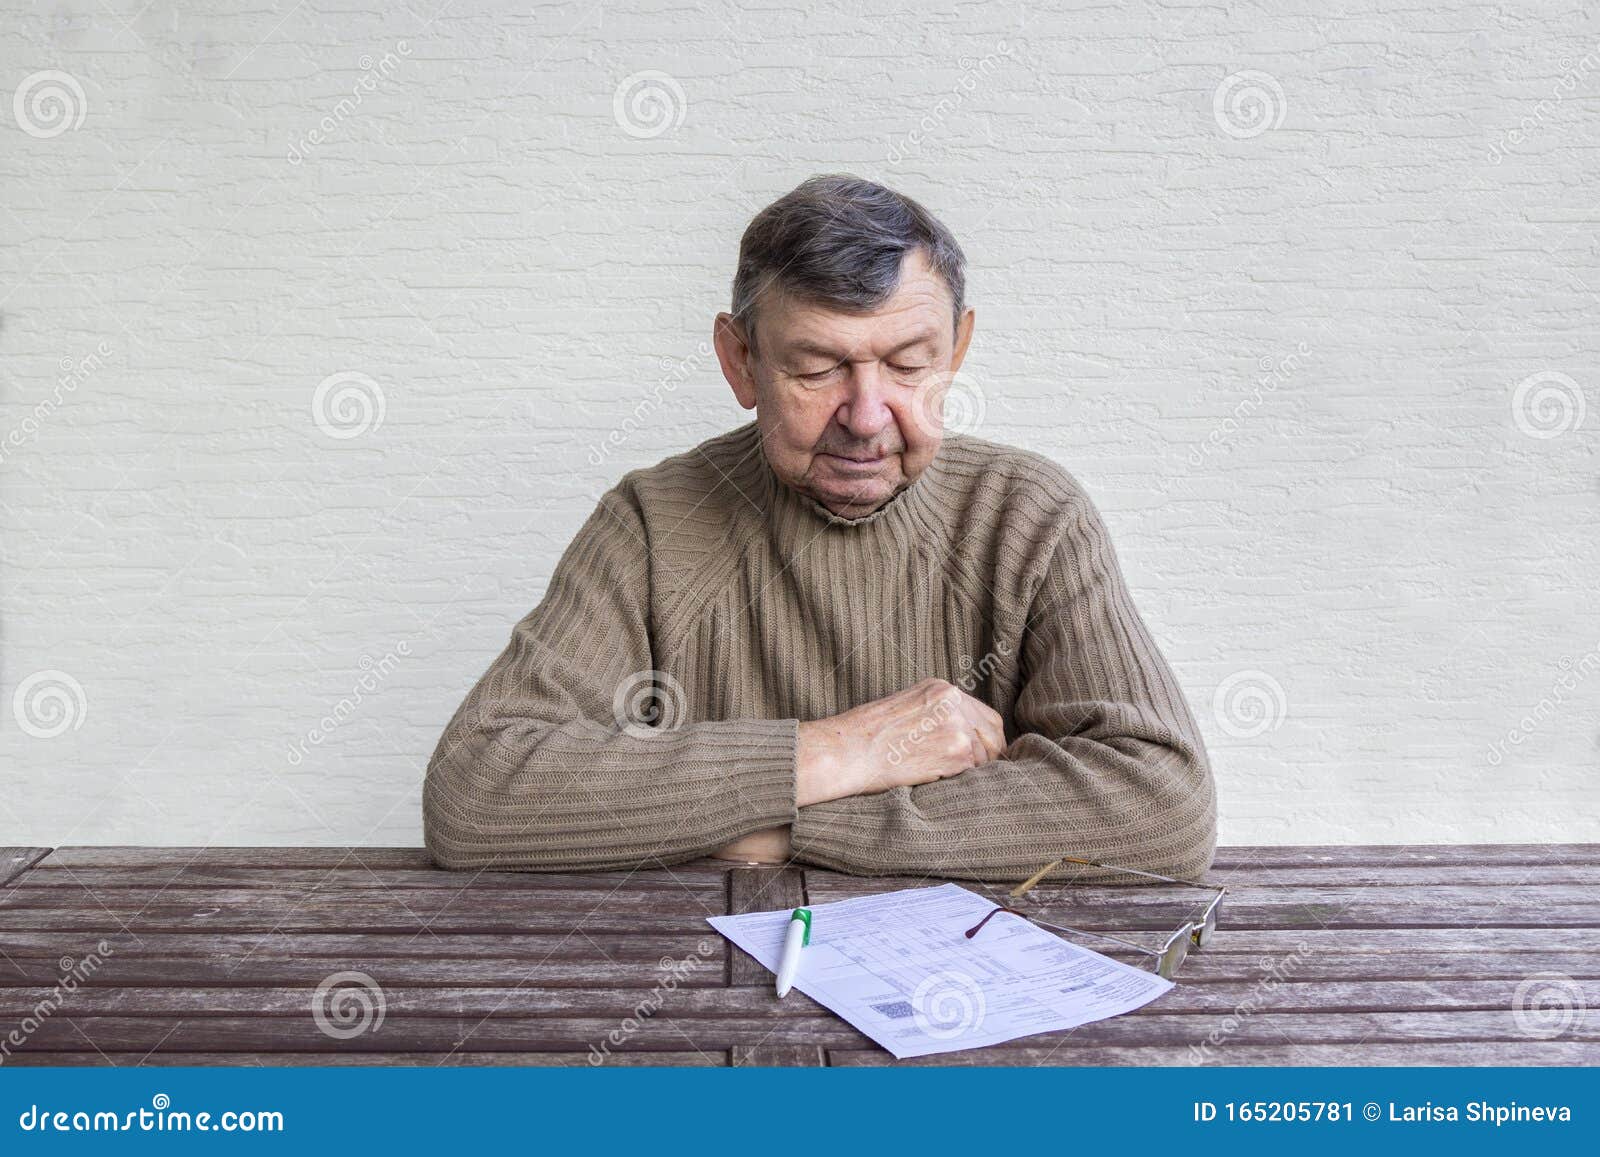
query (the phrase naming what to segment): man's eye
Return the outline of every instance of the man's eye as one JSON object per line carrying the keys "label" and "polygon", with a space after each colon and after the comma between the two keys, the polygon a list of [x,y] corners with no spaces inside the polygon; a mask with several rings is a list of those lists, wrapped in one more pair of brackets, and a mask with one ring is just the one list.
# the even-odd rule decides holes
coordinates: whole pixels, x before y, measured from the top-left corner
{"label": "man's eye", "polygon": [[808,373],[804,373],[797,375],[802,379],[808,381],[822,381],[830,377],[837,372],[838,367],[832,367],[825,370]]}
{"label": "man's eye", "polygon": [[928,367],[921,365],[903,365],[890,363],[890,368],[897,372],[909,374],[923,372]]}

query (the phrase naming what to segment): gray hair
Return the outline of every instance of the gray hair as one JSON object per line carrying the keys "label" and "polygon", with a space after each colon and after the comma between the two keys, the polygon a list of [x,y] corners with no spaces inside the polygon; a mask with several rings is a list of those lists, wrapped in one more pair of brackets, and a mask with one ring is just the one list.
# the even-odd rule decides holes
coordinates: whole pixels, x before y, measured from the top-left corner
{"label": "gray hair", "polygon": [[904,256],[920,249],[929,265],[946,283],[953,297],[953,325],[958,325],[965,308],[965,255],[951,233],[918,202],[880,184],[847,174],[825,174],[812,177],[756,214],[743,234],[732,290],[732,314],[744,324],[747,340],[754,349],[756,306],[768,288],[775,287],[799,299],[849,313],[868,313],[882,305],[897,289]]}

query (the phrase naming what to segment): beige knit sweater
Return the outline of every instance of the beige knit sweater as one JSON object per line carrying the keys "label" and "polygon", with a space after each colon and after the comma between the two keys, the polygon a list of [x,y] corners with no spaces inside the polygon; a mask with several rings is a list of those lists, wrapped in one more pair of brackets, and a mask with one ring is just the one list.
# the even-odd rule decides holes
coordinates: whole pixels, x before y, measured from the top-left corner
{"label": "beige knit sweater", "polygon": [[[1130,598],[1104,524],[1085,491],[1069,473],[1037,454],[951,433],[917,482],[868,517],[847,521],[782,483],[769,469],[754,422],[626,477],[606,495],[557,564],[544,600],[514,627],[509,642],[449,721],[428,768],[423,803],[427,846],[442,866],[548,870],[621,868],[698,858],[756,830],[789,823],[797,860],[849,872],[1017,881],[1064,852],[1184,877],[1204,873],[1215,851],[1216,795],[1201,737],[1180,689]],[[932,783],[796,808],[797,721],[824,718],[935,676],[947,679],[991,705],[1005,721],[1004,757]],[[1084,881],[1127,878],[1071,867],[1058,873]]]}

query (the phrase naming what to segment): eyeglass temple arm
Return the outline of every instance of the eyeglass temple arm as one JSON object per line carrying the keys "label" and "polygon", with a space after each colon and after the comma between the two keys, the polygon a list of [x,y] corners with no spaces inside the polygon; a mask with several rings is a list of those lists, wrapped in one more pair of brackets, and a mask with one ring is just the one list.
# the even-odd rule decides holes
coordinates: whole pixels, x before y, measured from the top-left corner
{"label": "eyeglass temple arm", "polygon": [[1147,947],[1112,935],[1082,930],[1037,919],[1017,910],[1002,906],[996,906],[976,926],[966,931],[965,936],[970,939],[995,915],[1002,913],[1013,914],[1042,926],[1079,935],[1089,936],[1119,944],[1147,955],[1161,956],[1161,951],[1153,950]]}
{"label": "eyeglass temple arm", "polygon": [[[1110,941],[1151,956],[1161,957],[1174,940],[1194,934],[1201,925],[1201,922],[1190,921],[1181,926],[1170,934],[1162,948],[1156,949],[1107,934],[1078,929],[1041,920],[1034,917],[1024,917],[1042,926],[1073,933]],[[996,909],[1021,915],[1025,914],[1008,908]],[[1226,890],[1219,890],[1218,900]]]}
{"label": "eyeglass temple arm", "polygon": [[1146,946],[1107,934],[1078,929],[1066,926],[1036,920],[1035,922],[1047,927],[1080,935],[1089,936],[1119,944],[1147,955],[1157,956],[1161,955],[1161,950],[1153,950]]}
{"label": "eyeglass temple arm", "polygon": [[1205,888],[1222,890],[1221,886],[1191,879],[1175,878],[1119,865],[1079,857],[1063,856],[1046,865],[1028,879],[1011,890],[1010,894],[1014,897],[1020,897],[1037,885],[1054,869],[1064,863],[1074,863],[1124,872],[1148,878],[1170,882],[1187,884]]}

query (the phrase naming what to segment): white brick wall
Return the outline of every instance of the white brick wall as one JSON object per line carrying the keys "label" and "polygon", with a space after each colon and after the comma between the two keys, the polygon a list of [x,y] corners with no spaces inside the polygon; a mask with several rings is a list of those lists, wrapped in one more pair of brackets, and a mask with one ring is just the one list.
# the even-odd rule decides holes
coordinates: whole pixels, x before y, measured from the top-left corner
{"label": "white brick wall", "polygon": [[[1600,840],[1600,457],[1600,262],[1595,239],[1600,110],[1600,12],[1582,5],[1214,4],[904,4],[843,7],[629,4],[275,2],[203,17],[160,0],[70,0],[39,8],[8,2],[0,33],[4,246],[0,250],[0,843],[418,842],[421,769],[447,716],[543,589],[560,549],[610,481],[743,420],[702,343],[726,298],[739,233],[752,212],[812,172],[843,169],[898,185],[940,213],[966,246],[979,327],[967,368],[985,403],[979,433],[1050,453],[1086,483],[1111,522],[1130,585],[1201,715],[1218,768],[1224,842]],[[604,446],[654,396],[650,424]],[[322,722],[367,674],[350,717]]]}

